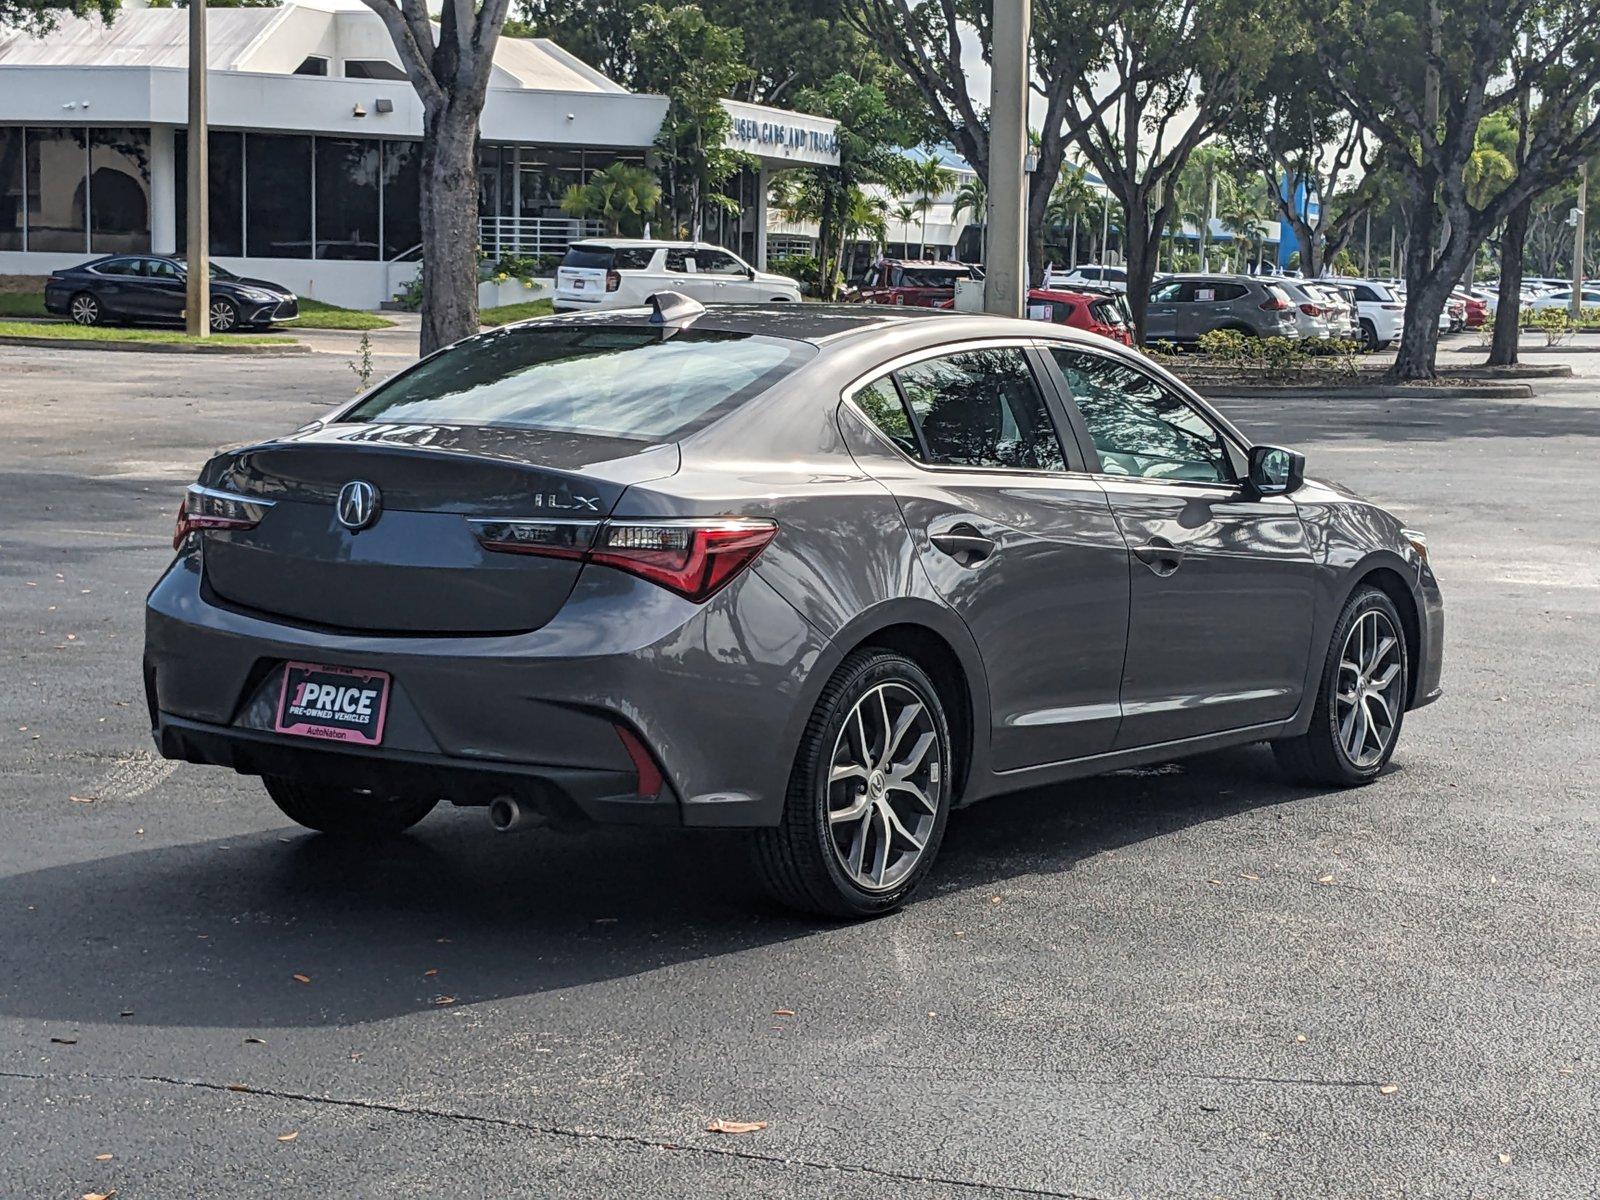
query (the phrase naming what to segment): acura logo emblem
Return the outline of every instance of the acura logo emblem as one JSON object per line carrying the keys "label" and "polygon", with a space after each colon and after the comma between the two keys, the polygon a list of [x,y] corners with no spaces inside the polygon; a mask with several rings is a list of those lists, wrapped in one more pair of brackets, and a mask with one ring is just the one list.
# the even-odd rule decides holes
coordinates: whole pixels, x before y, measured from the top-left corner
{"label": "acura logo emblem", "polygon": [[341,524],[354,532],[370,525],[378,516],[381,506],[380,494],[374,485],[365,481],[357,480],[346,483],[339,492],[336,503],[336,515]]}

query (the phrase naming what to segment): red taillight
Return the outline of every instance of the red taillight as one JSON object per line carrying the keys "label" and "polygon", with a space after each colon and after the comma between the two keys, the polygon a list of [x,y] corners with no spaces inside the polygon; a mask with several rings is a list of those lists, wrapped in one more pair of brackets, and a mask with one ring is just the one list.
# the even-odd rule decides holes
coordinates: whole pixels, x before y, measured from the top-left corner
{"label": "red taillight", "polygon": [[180,550],[190,534],[203,530],[246,530],[254,528],[259,522],[262,511],[273,503],[250,497],[236,497],[196,485],[189,488],[179,506],[172,543],[174,551]]}
{"label": "red taillight", "polygon": [[1287,311],[1293,308],[1293,305],[1286,300],[1276,297],[1270,297],[1269,299],[1261,303],[1259,307],[1263,310],[1270,311]]}
{"label": "red taillight", "polygon": [[632,730],[621,724],[614,723],[614,729],[632,761],[637,778],[636,795],[643,798],[655,797],[660,794],[664,781],[659,767],[643,742]]}
{"label": "red taillight", "polygon": [[1301,312],[1310,317],[1317,317],[1323,314],[1320,307],[1311,303],[1302,303],[1299,307]]}
{"label": "red taillight", "polygon": [[590,561],[627,571],[698,603],[710,597],[756,558],[777,532],[773,522],[740,521],[709,522],[609,523],[602,528],[589,555]]}
{"label": "red taillight", "polygon": [[1404,306],[1400,304],[1385,303],[1380,306],[1384,311],[1404,311]]}
{"label": "red taillight", "polygon": [[711,597],[750,564],[774,537],[777,527],[772,521],[736,518],[586,522],[549,520],[473,521],[474,531],[483,548],[494,551],[576,559],[623,570],[699,603]]}
{"label": "red taillight", "polygon": [[621,287],[621,276],[619,272],[615,270],[608,270],[606,276],[606,290],[609,292],[615,292]]}

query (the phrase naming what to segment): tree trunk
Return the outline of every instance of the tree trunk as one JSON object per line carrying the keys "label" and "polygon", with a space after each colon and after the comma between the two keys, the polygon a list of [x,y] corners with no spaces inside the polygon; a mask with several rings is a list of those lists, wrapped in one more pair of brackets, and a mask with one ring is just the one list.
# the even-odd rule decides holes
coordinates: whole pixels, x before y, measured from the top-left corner
{"label": "tree trunk", "polygon": [[1042,284],[1045,267],[1045,235],[1049,202],[1050,187],[1044,187],[1042,179],[1034,178],[1030,182],[1025,211],[1027,256],[1026,269],[1029,287],[1036,287]]}
{"label": "tree trunk", "polygon": [[424,356],[445,345],[478,332],[479,201],[476,165],[477,118],[472,110],[447,106],[427,116],[428,136],[423,139],[419,211],[424,279],[421,309],[420,353]]}
{"label": "tree trunk", "polygon": [[[1127,276],[1127,299],[1138,344],[1144,344],[1146,316],[1151,286],[1156,267],[1155,257],[1152,251],[1152,240],[1159,249],[1158,235],[1152,236],[1151,217],[1147,213],[1130,211],[1125,205],[1124,243],[1125,265]],[[1165,214],[1157,212],[1154,217],[1164,222]]]}
{"label": "tree trunk", "polygon": [[1518,360],[1521,314],[1520,300],[1524,247],[1532,204],[1531,197],[1513,209],[1507,218],[1501,240],[1501,268],[1492,345],[1488,365],[1515,365]]}

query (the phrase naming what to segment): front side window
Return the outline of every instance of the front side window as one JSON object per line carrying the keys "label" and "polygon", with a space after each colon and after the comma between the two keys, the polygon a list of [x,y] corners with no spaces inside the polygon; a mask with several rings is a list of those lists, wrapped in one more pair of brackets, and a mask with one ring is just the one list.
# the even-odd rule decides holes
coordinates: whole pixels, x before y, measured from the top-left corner
{"label": "front side window", "polygon": [[895,372],[911,422],[917,430],[924,460],[939,465],[1062,471],[1065,466],[1060,440],[1022,349],[1018,348],[994,348],[968,351],[919,362]]}
{"label": "front side window", "polygon": [[1164,284],[1151,294],[1152,302],[1167,303],[1184,302],[1192,297],[1192,285],[1180,281]]}
{"label": "front side window", "polygon": [[1120,361],[1075,350],[1053,349],[1052,353],[1067,382],[1092,438],[1102,474],[1209,483],[1230,483],[1234,478],[1221,433],[1191,404],[1146,373]]}
{"label": "front side window", "polygon": [[433,356],[375,391],[341,419],[359,422],[407,422],[504,426],[655,441],[671,440],[688,434],[764,391],[815,354],[813,347],[789,339],[686,328],[664,341],[659,330],[634,327],[556,327],[510,326],[479,336]]}
{"label": "front side window", "polygon": [[723,276],[746,276],[748,271],[744,264],[731,254],[720,250],[697,249],[695,255],[698,272]]}

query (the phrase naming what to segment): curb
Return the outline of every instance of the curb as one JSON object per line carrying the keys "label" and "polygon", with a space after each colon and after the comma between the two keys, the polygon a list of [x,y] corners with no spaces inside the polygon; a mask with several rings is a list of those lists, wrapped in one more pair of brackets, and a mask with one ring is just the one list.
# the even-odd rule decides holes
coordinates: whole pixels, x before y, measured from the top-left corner
{"label": "curb", "polygon": [[300,343],[236,344],[199,344],[54,338],[0,335],[0,346],[12,346],[119,352],[197,354],[226,354],[262,356],[288,356],[314,353],[311,348]]}
{"label": "curb", "polygon": [[1369,388],[1343,388],[1269,387],[1253,385],[1196,384],[1189,384],[1207,398],[1218,397],[1232,399],[1258,398],[1342,400],[1467,399],[1525,399],[1534,396],[1532,386],[1521,383],[1497,383],[1467,388],[1443,386],[1416,386]]}

